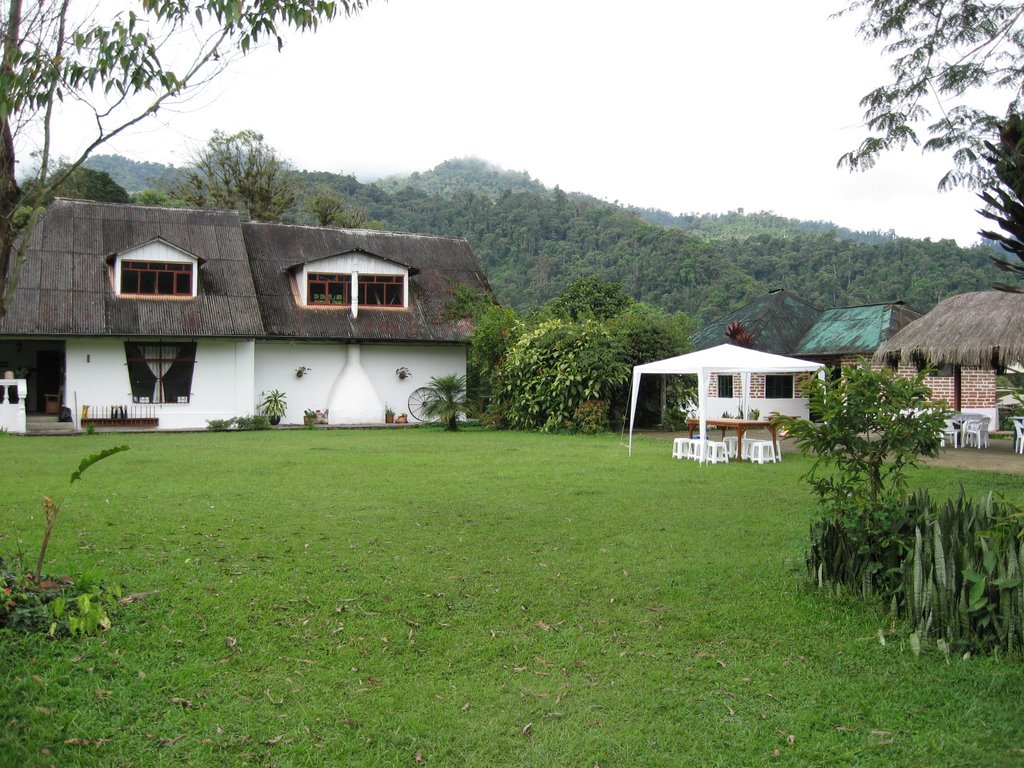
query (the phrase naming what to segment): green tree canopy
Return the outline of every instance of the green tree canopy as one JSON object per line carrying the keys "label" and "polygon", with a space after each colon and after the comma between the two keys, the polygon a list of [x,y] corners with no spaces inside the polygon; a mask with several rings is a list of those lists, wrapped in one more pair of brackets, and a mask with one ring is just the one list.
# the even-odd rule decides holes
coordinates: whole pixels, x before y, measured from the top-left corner
{"label": "green tree canopy", "polygon": [[856,149],[843,155],[838,164],[853,169],[871,168],[882,153],[914,144],[930,151],[952,150],[954,166],[942,179],[939,186],[983,185],[990,171],[981,161],[984,139],[994,137],[1000,117],[989,111],[987,92],[994,89],[1007,92],[1007,114],[1021,111],[1024,80],[1024,3],[985,0],[854,0],[843,13],[862,17],[858,32],[866,41],[884,43],[884,52],[892,56],[891,81],[878,87],[861,99],[866,125],[871,134]]}
{"label": "green tree canopy", "polygon": [[263,135],[257,131],[245,130],[229,135],[217,129],[204,148],[193,153],[190,166],[180,171],[178,179],[170,184],[170,195],[194,206],[238,209],[251,220],[272,222],[280,221],[284,213],[294,205],[298,197],[299,187],[297,176],[289,164],[280,158],[274,149],[265,143]]}

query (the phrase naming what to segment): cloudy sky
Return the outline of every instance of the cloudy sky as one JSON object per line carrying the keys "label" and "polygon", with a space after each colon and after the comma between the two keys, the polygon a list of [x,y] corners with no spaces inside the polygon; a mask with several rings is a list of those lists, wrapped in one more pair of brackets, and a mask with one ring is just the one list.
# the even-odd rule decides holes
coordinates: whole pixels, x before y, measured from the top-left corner
{"label": "cloudy sky", "polygon": [[[525,171],[543,183],[625,204],[682,212],[770,211],[799,219],[832,221],[842,226],[973,244],[982,221],[974,193],[935,191],[948,160],[913,149],[886,157],[872,172],[854,174],[835,168],[838,157],[862,139],[860,97],[886,80],[886,60],[854,35],[855,20],[829,18],[843,4],[834,0],[733,0],[728,3],[668,3],[663,0],[521,0],[515,4],[472,0],[392,0],[374,3],[357,18],[337,20],[314,35],[290,35],[281,54],[266,48],[240,62],[197,97],[100,151],[179,165],[217,128],[230,132],[252,127],[298,168],[356,174],[361,179],[428,170],[449,158],[475,156],[510,170]],[[71,153],[77,126],[69,109],[58,124],[58,150]]]}

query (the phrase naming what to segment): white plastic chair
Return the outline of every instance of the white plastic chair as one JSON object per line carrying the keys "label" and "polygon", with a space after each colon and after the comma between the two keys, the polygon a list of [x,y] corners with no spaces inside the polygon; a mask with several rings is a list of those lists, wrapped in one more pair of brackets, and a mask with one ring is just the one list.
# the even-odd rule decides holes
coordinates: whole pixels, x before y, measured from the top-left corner
{"label": "white plastic chair", "polygon": [[951,419],[946,419],[946,425],[940,434],[941,447],[946,447],[947,439],[951,440],[954,448],[959,448],[961,443],[961,432],[957,420]]}
{"label": "white plastic chair", "polygon": [[722,438],[727,448],[727,453],[730,458],[737,458],[738,456],[737,450],[738,438],[735,434]]}
{"label": "white plastic chair", "polygon": [[1014,422],[1015,436],[1015,442],[1016,452],[1019,454],[1024,455],[1024,421],[1017,420]]}
{"label": "white plastic chair", "polygon": [[963,429],[964,444],[970,446],[972,442],[972,438],[977,448],[986,447],[990,446],[988,426],[990,421],[990,417],[983,416],[969,418],[964,424]]}

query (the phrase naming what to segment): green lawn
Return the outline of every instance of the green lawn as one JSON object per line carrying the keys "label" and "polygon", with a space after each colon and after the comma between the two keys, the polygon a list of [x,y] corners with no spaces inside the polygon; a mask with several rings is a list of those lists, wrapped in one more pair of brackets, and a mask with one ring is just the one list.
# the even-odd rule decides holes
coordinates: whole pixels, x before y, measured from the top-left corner
{"label": "green lawn", "polygon": [[[800,476],[810,464],[794,454],[778,465],[702,466],[670,459],[670,443],[640,438],[630,459],[616,436],[588,437],[423,429],[364,431],[332,430],[0,439],[0,552],[9,555],[22,546],[33,560],[41,534],[40,495],[68,497],[47,558],[52,573],[98,566],[129,593],[156,592],[117,611],[113,628],[100,637],[58,642],[0,633],[0,766],[90,765],[459,766],[1021,766],[1024,762],[1024,665],[1018,659],[914,657],[899,628],[872,607],[810,590],[802,564],[814,504]],[[937,494],[994,490],[1024,503],[1021,477],[923,468],[912,479]],[[67,479],[82,457],[123,442],[132,449],[95,465],[69,493]]]}

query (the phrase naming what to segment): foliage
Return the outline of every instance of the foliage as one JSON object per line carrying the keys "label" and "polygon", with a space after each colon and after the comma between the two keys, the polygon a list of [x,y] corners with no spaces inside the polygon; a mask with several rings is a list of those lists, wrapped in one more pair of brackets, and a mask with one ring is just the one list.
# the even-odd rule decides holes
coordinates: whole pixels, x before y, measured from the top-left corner
{"label": "foliage", "polygon": [[605,399],[623,384],[630,370],[622,361],[622,351],[619,343],[601,323],[591,319],[576,324],[551,318],[530,329],[521,331],[494,375],[494,397],[502,404],[508,425],[514,428],[549,430],[567,429],[577,408],[583,401]]}
{"label": "foliage", "polygon": [[207,430],[218,432],[233,430],[243,431],[262,430],[270,429],[271,425],[268,416],[263,414],[258,414],[251,416],[245,416],[222,419],[207,420]]}
{"label": "foliage", "polygon": [[344,197],[336,194],[327,189],[321,189],[306,197],[304,206],[315,218],[317,225],[323,227],[336,227],[347,228],[380,229],[380,223],[372,220],[364,207],[353,203]]}
{"label": "foliage", "polygon": [[95,572],[85,572],[76,577],[38,578],[20,568],[9,568],[0,556],[0,627],[23,633],[44,632],[53,637],[83,635],[93,635],[111,626],[110,616],[120,595],[120,587],[103,583]]}
{"label": "foliage", "polygon": [[474,327],[467,359],[467,399],[475,404],[480,411],[490,410],[495,384],[495,376],[522,327],[514,310],[490,302],[473,316]]}
{"label": "foliage", "polygon": [[979,164],[983,139],[994,134],[998,117],[988,112],[989,90],[1008,91],[1009,113],[1020,111],[1022,76],[1024,69],[1024,32],[1021,3],[983,0],[953,0],[941,3],[921,0],[853,0],[844,13],[864,16],[858,31],[868,43],[885,42],[884,53],[895,56],[890,66],[892,80],[868,93],[861,102],[867,127],[871,133],[856,150],[844,154],[839,163],[852,169],[871,168],[881,154],[892,149],[921,144],[923,122],[924,150],[951,151],[955,167],[943,177],[940,187],[983,183],[989,172]]}
{"label": "foliage", "polygon": [[28,179],[22,187],[22,194],[25,199],[34,201],[34,204],[47,206],[56,196],[104,202],[127,203],[132,202],[132,198],[125,189],[112,179],[108,173],[83,166],[68,170],[68,162],[61,162],[54,170],[54,174],[63,180],[58,184],[54,185],[48,190],[36,194],[36,188],[40,182],[34,178]]}
{"label": "foliage", "polygon": [[926,638],[934,638],[946,650],[969,651],[1001,649],[1009,653],[1024,654],[1024,583],[1022,579],[1024,544],[1019,538],[1024,532],[1020,507],[994,501],[991,492],[979,503],[966,498],[962,491],[956,499],[936,505],[925,491],[920,491],[907,502],[915,522],[912,567],[904,569],[906,612],[911,622],[916,648]]}
{"label": "foliage", "polygon": [[937,456],[944,421],[949,412],[944,404],[930,402],[931,392],[924,383],[926,370],[911,378],[898,377],[891,369],[873,370],[867,360],[861,359],[855,367],[844,367],[839,378],[828,382],[814,377],[806,383],[810,412],[816,415],[817,422],[788,416],[779,418],[804,454],[812,454],[816,457],[807,478],[818,497],[826,519],[846,527],[855,545],[886,527],[906,492],[906,472],[922,457]]}
{"label": "foliage", "polygon": [[277,155],[276,151],[265,143],[263,135],[254,130],[244,130],[232,135],[216,130],[204,149],[194,152],[187,167],[180,170],[177,178],[169,184],[170,195],[192,206],[237,209],[250,219],[257,221],[279,221],[295,203],[299,195],[299,185],[292,168]]}
{"label": "foliage", "polygon": [[236,429],[244,431],[249,430],[265,430],[271,427],[269,419],[266,415],[258,414],[250,416],[240,416],[234,418],[234,425]]}
{"label": "foliage", "polygon": [[569,426],[569,431],[578,434],[597,434],[609,430],[608,403],[600,400],[589,400],[580,404],[575,410]]}
{"label": "foliage", "polygon": [[277,389],[275,389],[265,394],[260,402],[259,407],[263,415],[269,418],[275,417],[280,418],[286,414],[287,408],[287,399],[286,394]]}
{"label": "foliage", "polygon": [[574,322],[586,319],[606,320],[620,316],[634,303],[634,299],[627,294],[621,284],[607,281],[602,277],[595,275],[573,281],[556,297],[546,305],[545,309],[551,316]]}
{"label": "foliage", "polygon": [[437,419],[444,423],[447,431],[457,431],[459,415],[465,413],[468,408],[466,396],[466,376],[452,374],[439,377],[433,377],[425,387],[426,391],[422,401],[422,414],[429,419]]}
{"label": "foliage", "polygon": [[[1024,118],[1019,114],[1013,114],[1000,124],[998,143],[986,141],[984,160],[991,165],[992,179],[989,189],[978,195],[987,205],[978,213],[998,224],[1003,233],[984,230],[979,234],[999,244],[1003,250],[1018,261],[1014,262],[993,257],[996,265],[1024,281]],[[1022,290],[1008,286],[999,286],[1007,290]]]}

